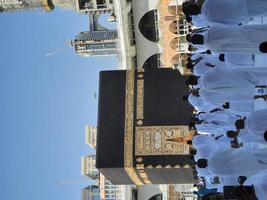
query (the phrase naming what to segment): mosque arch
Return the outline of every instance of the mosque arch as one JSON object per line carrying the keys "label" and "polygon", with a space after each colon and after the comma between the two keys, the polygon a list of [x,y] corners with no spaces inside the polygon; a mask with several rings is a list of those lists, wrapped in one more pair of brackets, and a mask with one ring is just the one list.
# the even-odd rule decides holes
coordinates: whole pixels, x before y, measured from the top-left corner
{"label": "mosque arch", "polygon": [[161,65],[160,56],[162,55],[158,53],[156,54],[155,54],[149,57],[144,63],[142,68],[147,69],[156,69],[160,67]]}
{"label": "mosque arch", "polygon": [[153,42],[158,42],[159,40],[159,32],[158,23],[157,10],[155,9],[153,9],[144,14],[142,18],[140,19],[139,24],[138,26],[140,31],[145,38]]}
{"label": "mosque arch", "polygon": [[171,33],[176,34],[178,33],[178,20],[175,20],[170,23],[168,28]]}
{"label": "mosque arch", "polygon": [[155,195],[148,199],[149,200],[162,200],[162,194],[159,194]]}
{"label": "mosque arch", "polygon": [[180,38],[177,37],[173,38],[170,42],[170,46],[172,50],[177,51],[178,47],[179,43],[178,45],[179,41],[179,39]]}
{"label": "mosque arch", "polygon": [[185,53],[180,53],[179,58],[180,62],[181,60],[182,67],[186,67],[188,55]]}
{"label": "mosque arch", "polygon": [[175,20],[170,23],[168,28],[171,33],[176,34],[182,36],[180,35],[185,35],[189,33],[189,29],[192,27],[183,19],[178,19],[180,20]]}
{"label": "mosque arch", "polygon": [[181,54],[175,54],[173,57],[172,55],[171,62],[173,65],[177,65],[179,63],[180,55]]}

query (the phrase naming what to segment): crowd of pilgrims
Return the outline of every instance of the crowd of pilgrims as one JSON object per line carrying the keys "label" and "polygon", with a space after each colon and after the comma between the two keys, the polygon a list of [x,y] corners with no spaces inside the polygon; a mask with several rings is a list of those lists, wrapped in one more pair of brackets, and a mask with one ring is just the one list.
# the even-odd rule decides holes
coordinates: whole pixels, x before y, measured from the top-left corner
{"label": "crowd of pilgrims", "polygon": [[[267,52],[267,24],[255,23],[257,17],[267,16],[267,0],[191,0],[183,3],[183,12],[188,22],[192,24],[191,33],[186,36],[191,53],[188,58],[186,67],[193,72],[185,83],[192,88],[189,96],[183,96],[196,110],[190,124],[196,131],[196,135],[192,139],[193,148],[191,152],[196,162],[195,172],[200,182],[196,185],[199,189],[198,194],[201,199],[223,199],[223,186],[253,185],[254,191],[250,193],[244,190],[239,190],[236,199],[241,200],[267,200],[267,87],[267,63],[255,66],[255,57],[260,54],[262,55]],[[215,191],[218,193],[204,195]]]}

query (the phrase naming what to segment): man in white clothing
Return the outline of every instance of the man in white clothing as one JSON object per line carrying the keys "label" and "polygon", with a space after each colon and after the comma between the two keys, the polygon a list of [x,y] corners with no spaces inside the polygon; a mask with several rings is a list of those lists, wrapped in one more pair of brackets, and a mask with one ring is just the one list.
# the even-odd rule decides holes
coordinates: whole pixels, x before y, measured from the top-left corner
{"label": "man in white clothing", "polygon": [[216,111],[218,112],[208,113],[201,113],[197,115],[197,117],[199,120],[203,120],[203,122],[208,123],[213,123],[217,125],[226,129],[230,130],[235,128],[235,124],[234,124],[236,120],[240,119],[240,117],[236,115],[229,112],[223,111]]}
{"label": "man in white clothing", "polygon": [[255,190],[256,196],[258,200],[266,200],[267,194],[267,170],[265,170],[263,171],[258,173],[257,175],[249,177],[245,182],[244,185],[250,186],[253,185]]}
{"label": "man in white clothing", "polygon": [[[199,159],[197,162],[197,166],[201,168],[205,168],[208,167],[209,171],[210,171],[214,174],[220,176],[252,176],[258,173],[259,172],[267,169],[267,163],[265,163],[265,160],[261,160],[261,156],[257,157],[257,155],[253,152],[249,151],[246,149],[239,148],[237,149],[226,148],[222,148],[212,153],[212,155],[207,159]],[[265,153],[267,156],[267,151]]]}
{"label": "man in white clothing", "polygon": [[213,26],[203,33],[201,34],[194,34],[189,38],[191,43],[194,45],[205,45],[204,49],[205,48],[209,49],[213,52],[222,53],[265,53],[263,49],[261,44],[267,41],[267,24],[249,24],[251,25],[233,26],[225,26],[219,25]]}
{"label": "man in white clothing", "polygon": [[255,55],[250,53],[225,53],[224,57],[225,59],[225,61],[228,67],[233,67],[231,66],[238,67],[250,67],[255,66]]}
{"label": "man in white clothing", "polygon": [[257,135],[257,137],[261,137],[263,141],[264,140],[267,141],[267,109],[263,109],[261,110],[257,110],[253,112],[245,119],[237,120],[235,124],[237,129],[242,129],[246,128],[251,134]]}
{"label": "man in white clothing", "polygon": [[193,96],[195,95],[191,94],[187,97],[185,96],[184,95],[183,100],[187,101],[195,108],[197,112],[208,112],[212,111],[212,110],[217,108],[217,107],[209,103],[204,101],[201,97]]}
{"label": "man in white clothing", "polygon": [[267,16],[267,1],[261,0],[209,0],[205,0],[203,4],[201,3],[202,1],[194,3],[195,2],[187,2],[183,3],[183,11],[186,16],[202,14],[208,24],[212,24],[217,23],[235,25],[242,23],[247,23],[252,17],[261,16]]}
{"label": "man in white clothing", "polygon": [[212,92],[225,93],[246,93],[251,94],[253,100],[254,97],[255,87],[261,87],[267,85],[267,68],[257,68],[251,67],[253,68],[236,68],[232,69],[222,68],[217,68],[213,71],[209,72],[201,77],[189,76],[186,82],[187,85],[197,85],[199,87]]}
{"label": "man in white clothing", "polygon": [[196,27],[207,27],[208,25],[207,21],[206,20],[203,15],[199,14],[200,15],[193,15],[192,18],[192,24]]}

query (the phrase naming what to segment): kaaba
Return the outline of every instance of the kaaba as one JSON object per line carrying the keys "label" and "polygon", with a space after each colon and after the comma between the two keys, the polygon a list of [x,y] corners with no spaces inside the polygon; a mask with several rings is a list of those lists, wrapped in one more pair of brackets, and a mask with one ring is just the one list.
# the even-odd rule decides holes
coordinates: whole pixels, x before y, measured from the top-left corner
{"label": "kaaba", "polygon": [[186,141],[192,139],[193,133],[189,131],[188,125],[193,112],[192,107],[181,98],[189,92],[189,88],[184,84],[185,78],[176,70],[165,68],[158,69],[149,69],[106,71],[100,72],[99,89],[98,124],[96,159],[96,166],[103,175],[114,184],[134,184],[138,185],[151,184],[185,184],[194,182],[192,170],[192,166],[195,162],[190,158],[189,151],[189,146]]}

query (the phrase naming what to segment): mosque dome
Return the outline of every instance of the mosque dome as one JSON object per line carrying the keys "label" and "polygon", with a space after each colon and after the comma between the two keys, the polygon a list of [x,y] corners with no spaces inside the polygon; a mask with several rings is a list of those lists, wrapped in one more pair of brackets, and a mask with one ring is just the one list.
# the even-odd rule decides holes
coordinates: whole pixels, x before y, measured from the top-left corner
{"label": "mosque dome", "polygon": [[62,8],[75,10],[75,0],[53,0],[53,5],[54,3],[55,7],[60,7]]}

